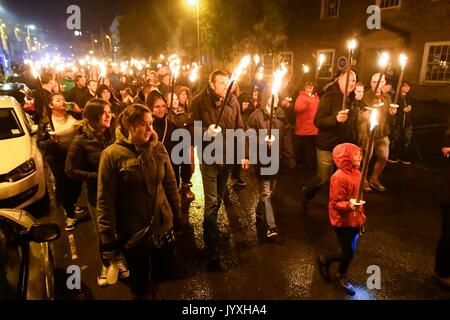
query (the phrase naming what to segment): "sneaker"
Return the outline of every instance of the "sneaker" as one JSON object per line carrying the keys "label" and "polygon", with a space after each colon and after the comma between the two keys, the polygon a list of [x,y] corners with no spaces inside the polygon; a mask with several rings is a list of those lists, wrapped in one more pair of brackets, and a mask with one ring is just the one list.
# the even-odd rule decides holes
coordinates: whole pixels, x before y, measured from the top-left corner
{"label": "sneaker", "polygon": [[66,220],[66,224],[65,229],[67,231],[73,231],[75,229],[76,219],[71,218],[67,218]]}
{"label": "sneaker", "polygon": [[406,160],[402,160],[400,159],[399,161],[404,164],[409,165],[411,164],[411,162]]}
{"label": "sneaker", "polygon": [[324,262],[323,261],[323,257],[318,257],[317,260],[319,271],[321,275],[326,282],[331,282],[331,279],[329,271],[329,266]]}
{"label": "sneaker", "polygon": [[398,159],[394,160],[392,159],[388,159],[387,162],[394,164],[399,163],[399,160]]}
{"label": "sneaker", "polygon": [[100,287],[108,286],[107,285],[107,279],[108,267],[107,267],[104,265],[102,265],[102,267],[100,275],[97,279],[97,282]]}
{"label": "sneaker", "polygon": [[383,192],[387,189],[380,183],[378,179],[369,178],[368,181],[368,182],[370,186],[371,187],[378,191]]}
{"label": "sneaker", "polygon": [[372,190],[372,189],[367,181],[367,179],[364,183],[363,187],[363,191],[366,192],[371,192]]}
{"label": "sneaker", "polygon": [[130,273],[130,272],[126,264],[124,259],[122,258],[118,259],[117,259],[116,263],[117,263],[119,270],[119,278],[124,279],[129,277]]}
{"label": "sneaker", "polygon": [[191,191],[190,186],[189,184],[183,184],[182,188],[182,192],[186,197],[189,200],[195,200],[195,194]]}
{"label": "sneaker", "polygon": [[113,261],[109,266],[107,270],[106,278],[107,284],[112,285],[116,284],[118,280],[119,272],[119,268],[117,262],[118,261]]}
{"label": "sneaker", "polygon": [[269,238],[274,238],[278,236],[280,234],[278,233],[276,228],[268,228],[266,233],[266,237]]}
{"label": "sneaker", "polygon": [[233,182],[234,185],[242,186],[246,186],[247,184],[247,179],[242,177],[237,178],[239,179],[234,179]]}
{"label": "sneaker", "polygon": [[344,276],[340,276],[339,285],[344,291],[345,292],[350,295],[353,296],[356,294],[355,290],[351,282]]}

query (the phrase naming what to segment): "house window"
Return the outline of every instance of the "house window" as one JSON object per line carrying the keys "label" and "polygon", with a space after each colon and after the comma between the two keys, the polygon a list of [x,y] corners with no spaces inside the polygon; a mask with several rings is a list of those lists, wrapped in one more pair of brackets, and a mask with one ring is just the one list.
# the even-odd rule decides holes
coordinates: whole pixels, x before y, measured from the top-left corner
{"label": "house window", "polygon": [[396,8],[400,7],[401,3],[401,0],[377,0],[377,4],[381,9],[392,8]]}
{"label": "house window", "polygon": [[446,83],[450,84],[450,41],[446,42],[440,42],[426,43],[424,53],[422,65],[421,76],[421,82],[430,83],[440,83],[438,84]]}
{"label": "house window", "polygon": [[282,65],[280,64],[284,62],[287,69],[288,69],[288,73],[289,77],[292,73],[293,59],[293,52],[281,52],[276,54],[269,53],[271,54],[264,54],[263,57],[264,70],[265,76],[270,78],[274,75],[272,74]]}
{"label": "house window", "polygon": [[[319,79],[331,79],[333,76],[334,54],[334,50],[330,49],[326,49],[328,50],[318,50],[317,52],[316,65],[316,77]],[[325,58],[325,59],[321,65],[320,61],[320,57],[322,54]]]}
{"label": "house window", "polygon": [[321,13],[321,19],[334,18],[338,17],[339,13],[339,10],[340,0],[322,0]]}

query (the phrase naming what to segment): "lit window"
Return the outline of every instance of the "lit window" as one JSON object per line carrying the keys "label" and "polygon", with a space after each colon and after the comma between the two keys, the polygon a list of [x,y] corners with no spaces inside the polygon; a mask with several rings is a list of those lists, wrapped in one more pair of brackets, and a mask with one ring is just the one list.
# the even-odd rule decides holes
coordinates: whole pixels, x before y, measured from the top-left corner
{"label": "lit window", "polygon": [[421,82],[438,83],[450,83],[450,70],[449,66],[450,62],[450,41],[446,42],[442,42],[426,43],[424,53],[422,67],[421,78]]}
{"label": "lit window", "polygon": [[400,7],[401,3],[401,0],[377,0],[377,4],[381,9],[390,8],[396,8]]}
{"label": "lit window", "polygon": [[338,17],[339,13],[339,10],[340,0],[322,0],[321,17],[322,19],[333,18]]}
{"label": "lit window", "polygon": [[[317,78],[320,79],[331,79],[333,76],[334,54],[334,50],[330,49],[326,49],[328,50],[319,50],[317,51],[316,66],[316,70]],[[322,54],[325,57],[324,61],[321,63],[319,58]]]}

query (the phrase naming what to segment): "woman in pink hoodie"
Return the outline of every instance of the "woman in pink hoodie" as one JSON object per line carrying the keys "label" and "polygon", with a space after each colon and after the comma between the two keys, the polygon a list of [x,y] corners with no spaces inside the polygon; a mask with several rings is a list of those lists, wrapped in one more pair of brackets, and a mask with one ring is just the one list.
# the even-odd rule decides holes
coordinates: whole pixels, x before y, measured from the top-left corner
{"label": "woman in pink hoodie", "polygon": [[[296,120],[294,132],[295,142],[295,147],[297,164],[305,165],[307,150],[310,149],[311,154],[315,155],[316,149],[316,137],[318,130],[314,124],[314,119],[319,103],[319,98],[317,94],[313,93],[314,89],[314,85],[310,82],[306,82],[303,92],[301,91],[295,102],[294,110],[296,114]],[[316,161],[314,156],[312,163],[313,165]]]}
{"label": "woman in pink hoodie", "polygon": [[350,143],[344,143],[336,146],[333,151],[332,155],[338,169],[331,177],[330,186],[329,211],[329,216],[331,224],[334,228],[338,240],[341,248],[341,252],[325,256],[320,256],[318,259],[319,269],[321,274],[328,283],[330,281],[329,268],[332,262],[339,262],[339,267],[337,277],[340,286],[350,295],[354,295],[355,291],[352,285],[347,278],[347,270],[353,258],[356,248],[356,242],[358,238],[359,232],[366,219],[363,206],[354,206],[349,200],[357,197],[361,174],[359,168],[362,158],[362,151],[360,147]]}

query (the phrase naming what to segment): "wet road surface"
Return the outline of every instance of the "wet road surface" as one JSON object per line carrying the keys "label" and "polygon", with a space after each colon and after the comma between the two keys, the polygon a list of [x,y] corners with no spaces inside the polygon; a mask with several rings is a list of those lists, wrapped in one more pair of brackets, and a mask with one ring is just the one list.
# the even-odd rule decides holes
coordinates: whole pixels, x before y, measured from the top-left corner
{"label": "wet road surface", "polygon": [[[198,165],[192,181],[196,199],[190,204],[189,215],[191,230],[177,238],[173,279],[159,284],[159,294],[162,299],[260,299],[264,300],[287,299],[450,299],[450,292],[437,284],[433,277],[434,255],[440,231],[440,214],[435,198],[438,172],[423,166],[395,164],[387,167],[381,179],[387,188],[386,193],[372,192],[366,195],[366,233],[358,241],[356,255],[349,269],[349,277],[358,292],[354,297],[347,296],[334,284],[326,284],[318,272],[315,261],[317,256],[338,248],[334,233],[329,223],[327,209],[328,200],[327,190],[323,189],[312,202],[307,215],[300,213],[299,189],[314,175],[312,170],[300,170],[280,175],[273,201],[276,221],[281,235],[273,240],[265,239],[265,227],[255,217],[258,194],[257,182],[251,170],[245,173],[249,180],[246,187],[233,186],[229,181],[227,198],[219,213],[219,226],[222,234],[221,245],[222,271],[208,271],[202,233],[203,211],[203,198],[200,172]],[[74,232],[65,232],[62,208],[55,208],[53,195],[50,214],[43,219],[58,222],[62,228],[61,238],[52,244],[57,270],[56,299],[132,299],[130,289],[126,284],[119,281],[116,285],[102,288],[97,285],[96,278],[100,269],[100,260],[91,222],[87,221],[78,224]],[[82,290],[68,290],[66,286],[66,267],[73,264],[81,267]],[[371,274],[367,273],[368,266],[379,266],[381,273],[381,289],[368,289],[366,283]],[[69,238],[73,234],[72,251]]]}

